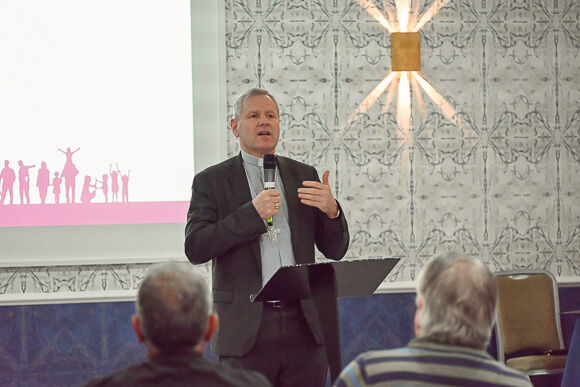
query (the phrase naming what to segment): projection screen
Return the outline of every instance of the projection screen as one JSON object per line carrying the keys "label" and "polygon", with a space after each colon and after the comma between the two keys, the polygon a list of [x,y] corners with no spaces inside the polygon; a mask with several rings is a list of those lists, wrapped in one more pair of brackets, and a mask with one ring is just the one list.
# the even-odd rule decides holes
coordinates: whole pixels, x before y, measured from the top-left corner
{"label": "projection screen", "polygon": [[[196,170],[224,157],[220,134],[225,119],[221,96],[220,34],[218,5],[186,0],[25,0],[0,1],[0,177],[0,266],[11,266],[138,262],[183,258],[183,232],[192,179]],[[194,135],[203,151],[194,159]],[[212,47],[208,45],[208,34],[213,37]],[[203,117],[194,118],[203,109]],[[199,123],[199,133],[193,133]]]}

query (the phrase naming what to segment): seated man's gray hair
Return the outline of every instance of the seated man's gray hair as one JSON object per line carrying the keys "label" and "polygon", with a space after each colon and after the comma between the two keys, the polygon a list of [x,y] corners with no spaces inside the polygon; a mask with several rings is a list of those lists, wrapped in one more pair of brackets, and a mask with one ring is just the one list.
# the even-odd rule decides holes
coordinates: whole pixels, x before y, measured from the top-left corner
{"label": "seated man's gray hair", "polygon": [[497,300],[497,286],[495,277],[479,260],[457,252],[450,252],[433,257],[427,264],[419,276],[417,296],[423,302],[423,309],[420,316],[419,323],[424,337],[445,344],[470,346],[476,348],[485,348],[489,343],[492,327],[494,323]]}
{"label": "seated man's gray hair", "polygon": [[153,265],[148,269],[139,289],[136,304],[136,313],[140,319],[143,335],[154,345],[159,349],[165,351],[185,349],[190,349],[199,343],[203,337],[210,312],[208,287],[203,277],[196,272],[193,265],[183,262],[166,262]]}

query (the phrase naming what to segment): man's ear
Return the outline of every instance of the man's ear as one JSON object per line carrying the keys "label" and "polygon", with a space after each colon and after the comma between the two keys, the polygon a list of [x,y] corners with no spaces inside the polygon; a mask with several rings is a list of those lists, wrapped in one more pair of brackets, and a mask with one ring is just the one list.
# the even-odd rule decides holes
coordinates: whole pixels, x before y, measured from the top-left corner
{"label": "man's ear", "polygon": [[216,313],[211,313],[208,318],[207,324],[206,327],[206,331],[204,335],[204,340],[205,342],[209,342],[213,336],[217,328],[218,324],[218,317]]}
{"label": "man's ear", "polygon": [[239,137],[238,125],[238,121],[235,119],[231,119],[230,122],[230,126],[235,137]]}
{"label": "man's ear", "polygon": [[132,326],[138,340],[138,342],[144,342],[145,339],[140,325],[140,320],[138,316],[133,314],[132,319]]}
{"label": "man's ear", "polygon": [[414,332],[416,337],[419,338],[421,337],[423,333],[421,327],[419,323],[420,318],[423,307],[423,303],[422,299],[418,298],[417,301],[416,306],[416,310],[414,318]]}

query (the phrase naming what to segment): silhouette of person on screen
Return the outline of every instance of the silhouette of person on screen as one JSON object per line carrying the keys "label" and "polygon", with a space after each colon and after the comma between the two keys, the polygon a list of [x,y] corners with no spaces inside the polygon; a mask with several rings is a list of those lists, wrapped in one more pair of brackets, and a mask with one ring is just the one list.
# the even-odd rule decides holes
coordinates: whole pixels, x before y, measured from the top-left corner
{"label": "silhouette of person on screen", "polygon": [[82,188],[81,199],[81,203],[86,204],[90,203],[95,196],[96,194],[96,185],[91,184],[91,177],[87,175],[86,175],[84,179],[83,190]]}
{"label": "silhouette of person on screen", "polygon": [[20,203],[24,205],[26,200],[26,204],[30,204],[29,189],[29,179],[30,181],[29,173],[29,169],[35,167],[35,165],[31,165],[27,166],[20,160],[18,161],[19,167],[19,189]]}
{"label": "silhouette of person on screen", "polygon": [[55,172],[54,175],[52,184],[54,196],[55,196],[55,203],[59,205],[60,197],[60,186],[62,178],[60,177],[58,172]]}
{"label": "silhouette of person on screen", "polygon": [[41,204],[45,204],[46,197],[49,185],[50,185],[50,176],[48,168],[46,166],[46,162],[43,161],[41,164],[41,168],[39,168],[37,176],[37,180],[36,185],[39,191],[40,198],[41,200]]}
{"label": "silhouette of person on screen", "polygon": [[2,188],[1,195],[0,204],[4,204],[5,199],[7,194],[10,193],[10,204],[13,204],[13,186],[15,179],[15,173],[13,169],[9,165],[9,160],[5,160],[5,165],[0,174],[0,184]]}
{"label": "silhouette of person on screen", "polygon": [[72,160],[72,155],[81,149],[79,148],[73,151],[68,146],[66,152],[59,148],[58,150],[66,155],[66,160],[65,164],[61,173],[61,177],[65,179],[65,183],[66,203],[74,203],[75,199],[75,181],[78,170]]}
{"label": "silhouette of person on screen", "polygon": [[96,182],[101,184],[101,187],[100,187],[103,193],[105,199],[105,203],[108,203],[108,173],[107,175],[106,173],[102,175],[102,180],[99,181],[97,178]]}
{"label": "silhouette of person on screen", "polygon": [[120,173],[120,171],[118,167],[118,165],[116,165],[116,169],[112,169],[112,167],[110,164],[109,172],[111,177],[112,193],[112,201],[114,202],[118,202],[118,194],[119,188],[118,177]]}
{"label": "silhouette of person on screen", "polygon": [[122,184],[122,201],[124,202],[128,202],[128,185],[129,183],[130,169],[127,174],[121,176]]}

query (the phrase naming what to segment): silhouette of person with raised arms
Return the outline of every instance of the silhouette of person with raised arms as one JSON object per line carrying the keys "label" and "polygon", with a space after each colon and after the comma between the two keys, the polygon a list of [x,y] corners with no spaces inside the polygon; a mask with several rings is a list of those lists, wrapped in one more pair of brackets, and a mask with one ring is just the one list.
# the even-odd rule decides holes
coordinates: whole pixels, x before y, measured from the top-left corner
{"label": "silhouette of person with raised arms", "polygon": [[120,171],[117,163],[115,171],[113,170],[111,165],[110,164],[109,172],[111,176],[112,200],[114,202],[118,202],[118,193],[119,189],[118,178]]}
{"label": "silhouette of person with raised arms", "polygon": [[50,176],[48,168],[46,166],[46,162],[43,161],[41,164],[41,168],[38,170],[36,186],[38,187],[41,201],[41,204],[45,204],[46,197],[48,188],[50,184]]}
{"label": "silhouette of person with raised arms", "polygon": [[55,196],[55,203],[59,205],[60,197],[60,186],[62,178],[60,177],[58,172],[55,172],[54,175],[52,184],[54,196]]}
{"label": "silhouette of person with raised arms", "polygon": [[72,155],[81,149],[79,148],[73,151],[68,146],[66,152],[59,148],[58,150],[63,153],[66,157],[66,161],[61,174],[61,178],[64,178],[65,182],[65,186],[66,200],[67,203],[74,203],[75,199],[75,180],[78,170],[72,160]]}
{"label": "silhouette of person with raised arms", "polygon": [[96,185],[92,185],[91,182],[91,177],[87,175],[86,175],[84,179],[84,183],[81,195],[81,203],[85,204],[89,204],[95,196],[96,194]]}
{"label": "silhouette of person with raised arms", "polygon": [[122,201],[124,202],[128,202],[128,186],[130,173],[130,169],[127,174],[121,176],[122,184]]}
{"label": "silhouette of person with raised arms", "polygon": [[4,204],[7,193],[10,193],[10,204],[13,204],[13,186],[15,179],[15,173],[13,169],[9,165],[9,160],[5,160],[5,165],[0,174],[0,184],[2,188],[1,193],[0,204]]}
{"label": "silhouette of person with raised arms", "polygon": [[19,189],[20,203],[25,205],[24,201],[26,200],[26,204],[30,204],[29,191],[29,179],[30,181],[29,173],[29,169],[35,167],[35,165],[30,165],[28,166],[23,164],[22,160],[18,160],[19,168]]}

